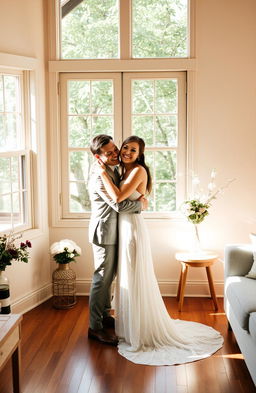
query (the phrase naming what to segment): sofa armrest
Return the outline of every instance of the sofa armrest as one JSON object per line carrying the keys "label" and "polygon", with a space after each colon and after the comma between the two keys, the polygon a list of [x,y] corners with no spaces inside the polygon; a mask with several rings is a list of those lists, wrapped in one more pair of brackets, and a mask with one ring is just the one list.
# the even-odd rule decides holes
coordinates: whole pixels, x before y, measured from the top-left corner
{"label": "sofa armrest", "polygon": [[248,244],[237,244],[235,245],[228,245],[225,247],[224,268],[225,276],[225,280],[229,276],[245,276],[250,270],[253,263],[253,249],[252,245]]}

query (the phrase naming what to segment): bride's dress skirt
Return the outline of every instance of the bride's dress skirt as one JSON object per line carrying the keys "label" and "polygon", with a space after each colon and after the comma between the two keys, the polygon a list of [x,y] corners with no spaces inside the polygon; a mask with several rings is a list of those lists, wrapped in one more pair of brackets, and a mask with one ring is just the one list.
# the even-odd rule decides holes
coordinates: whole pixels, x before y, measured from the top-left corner
{"label": "bride's dress skirt", "polygon": [[194,322],[172,319],[169,315],[162,298],[154,272],[148,233],[142,214],[128,214],[120,213],[119,218],[119,256],[117,281],[115,297],[116,319],[116,333],[119,338],[118,352],[123,356],[134,363],[153,365],[169,365],[185,363],[208,357],[218,350],[223,345],[223,339],[219,332],[208,326]]}

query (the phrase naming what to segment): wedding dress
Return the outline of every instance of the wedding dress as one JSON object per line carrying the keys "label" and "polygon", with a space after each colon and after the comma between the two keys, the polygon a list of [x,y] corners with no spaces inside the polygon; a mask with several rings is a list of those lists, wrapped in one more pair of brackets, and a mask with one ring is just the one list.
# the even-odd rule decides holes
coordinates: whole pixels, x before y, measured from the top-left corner
{"label": "wedding dress", "polygon": [[[119,250],[118,269],[115,298],[116,326],[116,333],[119,338],[118,351],[122,356],[135,363],[150,365],[169,365],[185,363],[208,357],[218,350],[223,345],[223,339],[219,332],[208,326],[194,322],[172,319],[169,315],[162,298],[154,272],[148,232],[142,214],[132,214],[120,213],[119,218]],[[130,196],[130,200],[136,200],[141,195],[136,191]]]}

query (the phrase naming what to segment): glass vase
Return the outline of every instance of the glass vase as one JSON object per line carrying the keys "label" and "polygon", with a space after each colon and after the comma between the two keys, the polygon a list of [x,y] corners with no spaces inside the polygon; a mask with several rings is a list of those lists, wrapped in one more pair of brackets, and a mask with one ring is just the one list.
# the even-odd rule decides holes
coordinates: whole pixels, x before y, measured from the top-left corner
{"label": "glass vase", "polygon": [[11,313],[10,300],[10,290],[9,281],[7,277],[4,274],[2,270],[0,270],[0,314],[9,314]]}
{"label": "glass vase", "polygon": [[199,231],[199,224],[193,224],[194,230],[194,235],[193,248],[193,252],[198,253],[202,252],[201,244],[200,240]]}

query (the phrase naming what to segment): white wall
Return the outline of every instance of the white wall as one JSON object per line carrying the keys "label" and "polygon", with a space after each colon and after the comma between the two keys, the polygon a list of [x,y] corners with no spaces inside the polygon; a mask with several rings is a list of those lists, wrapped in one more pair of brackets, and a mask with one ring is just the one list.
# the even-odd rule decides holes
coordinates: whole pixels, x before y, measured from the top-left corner
{"label": "white wall", "polygon": [[[254,0],[196,0],[196,39],[195,43],[197,64],[195,75],[194,108],[195,127],[192,131],[192,160],[203,184],[207,185],[211,168],[217,167],[219,184],[231,177],[236,177],[236,181],[215,201],[205,222],[201,224],[200,231],[204,247],[218,251],[222,257],[225,244],[236,242],[247,242],[249,232],[256,231],[256,219],[254,198],[256,191],[254,170],[256,162],[255,149],[256,135],[255,131],[256,117],[256,74],[256,51],[254,39],[256,35],[256,26],[255,22],[256,4]],[[16,303],[15,312],[25,308],[50,295],[50,270],[55,269],[55,264],[49,261],[46,193],[47,189],[45,164],[49,146],[46,152],[45,135],[46,124],[45,107],[44,39],[43,22],[43,0],[1,0],[0,23],[1,28],[0,43],[0,52],[34,57],[38,59],[38,89],[39,95],[38,118],[39,141],[38,162],[38,176],[40,180],[39,201],[39,231],[28,234],[33,243],[32,257],[28,265],[23,264],[10,266],[5,272],[11,280],[12,302]],[[184,220],[148,221],[156,273],[163,294],[175,294],[179,275],[179,266],[174,257],[175,251],[186,248],[192,237],[192,227]],[[93,266],[91,248],[87,240],[87,228],[50,228],[50,242],[70,237],[82,247],[83,254],[73,266],[77,274],[79,292],[88,292]],[[188,276],[187,294],[208,294],[205,273],[202,269],[191,269]],[[223,262],[218,262],[213,269],[217,293],[222,295],[223,271]],[[49,165],[48,179],[52,174]]]}
{"label": "white wall", "polygon": [[[200,226],[200,233],[204,248],[216,250],[223,261],[223,249],[227,243],[249,242],[248,233],[256,230],[256,221],[255,204],[256,186],[255,177],[256,157],[255,153],[256,137],[255,127],[256,121],[256,49],[255,45],[256,27],[255,19],[256,11],[256,2],[252,0],[197,0],[195,14],[195,49],[197,64],[194,81],[193,103],[194,113],[189,113],[194,119],[194,129],[188,131],[193,134],[190,140],[192,155],[189,162],[193,163],[193,168],[198,174],[203,185],[207,187],[211,170],[214,166],[217,170],[217,182],[220,187],[227,179],[235,177],[236,181],[215,201],[210,209],[210,214]],[[174,257],[176,251],[186,249],[193,236],[192,225],[182,220],[148,221],[156,273],[162,293],[174,295],[177,289],[180,268]],[[87,228],[50,228],[50,236],[51,242],[64,238],[71,238],[83,247],[83,255],[74,267],[78,278],[78,287],[81,292],[88,292],[93,266],[91,248],[87,241]],[[208,286],[204,269],[191,269],[189,272],[186,293],[193,295],[208,295]],[[213,267],[213,273],[217,295],[223,296],[223,263],[220,259]]]}
{"label": "white wall", "polygon": [[36,229],[34,230],[25,232],[24,239],[29,239],[32,243],[31,258],[28,264],[14,262],[5,272],[10,281],[12,310],[15,312],[21,312],[33,306],[47,297],[51,292],[50,270],[48,248],[49,245],[47,188],[46,153],[46,141],[45,88],[45,72],[44,35],[43,0],[2,0],[0,6],[0,52],[15,55],[31,57],[37,59],[36,76],[37,102],[36,124],[37,128],[37,145],[34,149],[34,153],[36,157],[37,164],[34,181],[38,181],[38,192],[35,196],[36,206]]}

